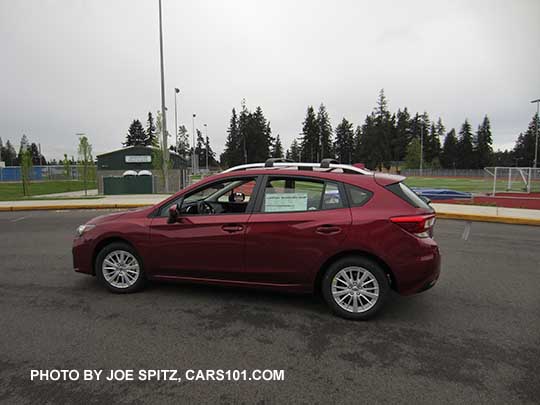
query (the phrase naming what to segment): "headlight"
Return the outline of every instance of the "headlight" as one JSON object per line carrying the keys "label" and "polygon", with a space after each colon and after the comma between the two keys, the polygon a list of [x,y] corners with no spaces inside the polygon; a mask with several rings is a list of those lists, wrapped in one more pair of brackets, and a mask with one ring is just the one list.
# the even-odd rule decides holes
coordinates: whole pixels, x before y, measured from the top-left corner
{"label": "headlight", "polygon": [[78,236],[82,236],[82,234],[94,228],[95,226],[96,225],[88,224],[83,224],[85,225],[80,225],[77,229],[77,234]]}

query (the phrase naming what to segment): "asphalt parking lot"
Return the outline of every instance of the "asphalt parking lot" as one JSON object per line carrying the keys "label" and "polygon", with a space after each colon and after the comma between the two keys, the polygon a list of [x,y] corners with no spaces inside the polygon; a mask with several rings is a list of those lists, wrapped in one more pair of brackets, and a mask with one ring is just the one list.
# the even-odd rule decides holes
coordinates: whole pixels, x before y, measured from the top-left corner
{"label": "asphalt parking lot", "polygon": [[[130,295],[113,295],[100,286],[94,278],[72,272],[71,242],[76,226],[104,212],[88,211],[0,213],[0,403],[60,402],[111,403],[198,403],[277,403],[308,402],[361,403],[368,402],[415,403],[536,403],[540,397],[540,227],[473,223],[468,240],[462,239],[465,222],[439,220],[435,233],[443,254],[443,270],[438,286],[422,294],[408,298],[393,295],[383,313],[371,322],[352,322],[333,317],[319,298],[236,289],[175,284],[152,284],[144,292]],[[30,381],[30,369],[284,369],[285,381],[198,382],[42,382]]]}

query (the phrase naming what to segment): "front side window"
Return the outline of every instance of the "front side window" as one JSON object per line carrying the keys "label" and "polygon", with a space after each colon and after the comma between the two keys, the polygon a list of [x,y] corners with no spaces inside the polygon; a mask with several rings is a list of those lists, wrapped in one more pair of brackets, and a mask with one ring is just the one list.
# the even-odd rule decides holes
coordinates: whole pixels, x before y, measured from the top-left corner
{"label": "front side window", "polygon": [[169,207],[182,201],[181,209],[181,213],[185,215],[197,215],[201,214],[206,215],[236,213],[244,213],[252,197],[256,182],[256,178],[240,178],[242,179],[225,180],[212,183],[195,190],[185,196],[165,206],[161,209],[160,216],[167,216]]}
{"label": "front side window", "polygon": [[268,180],[264,190],[261,212],[269,213],[274,212],[289,212],[312,211],[316,210],[342,208],[343,204],[337,183],[323,181],[314,179],[294,178],[287,178],[271,177]]}

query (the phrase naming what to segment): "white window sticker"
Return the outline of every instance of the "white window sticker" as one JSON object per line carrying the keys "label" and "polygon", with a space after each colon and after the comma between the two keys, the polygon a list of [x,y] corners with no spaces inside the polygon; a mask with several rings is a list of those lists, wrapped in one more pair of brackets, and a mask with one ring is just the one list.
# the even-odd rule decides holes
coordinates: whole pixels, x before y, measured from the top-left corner
{"label": "white window sticker", "polygon": [[270,193],[265,195],[265,212],[277,212],[300,211],[307,211],[308,193]]}

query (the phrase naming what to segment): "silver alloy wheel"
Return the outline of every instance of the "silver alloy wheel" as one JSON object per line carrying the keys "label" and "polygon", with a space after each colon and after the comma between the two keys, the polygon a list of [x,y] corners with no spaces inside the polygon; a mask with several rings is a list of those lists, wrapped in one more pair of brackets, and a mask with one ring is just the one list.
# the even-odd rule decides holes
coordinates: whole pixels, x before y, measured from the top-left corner
{"label": "silver alloy wheel", "polygon": [[368,270],[362,267],[352,266],[340,270],[333,278],[331,287],[333,299],[340,307],[349,312],[356,313],[365,312],[374,306],[378,300],[379,296],[379,285],[375,276]]}
{"label": "silver alloy wheel", "polygon": [[102,273],[106,281],[114,287],[123,289],[134,285],[140,276],[140,267],[138,262],[134,255],[127,251],[123,250],[116,250],[109,253],[104,259],[102,265]]}

